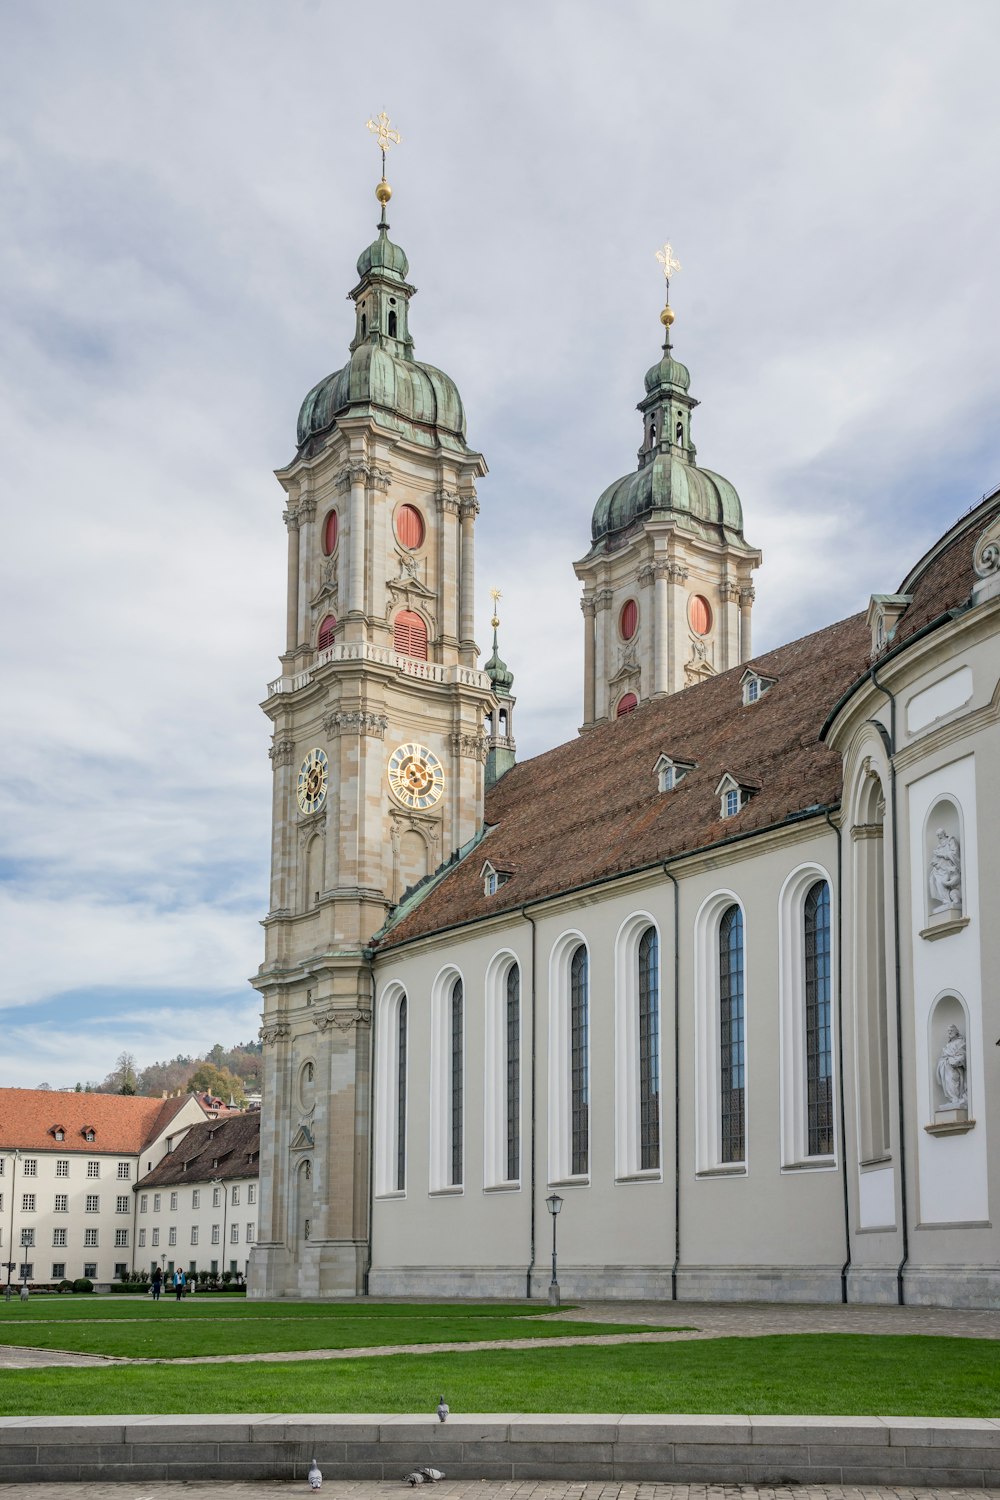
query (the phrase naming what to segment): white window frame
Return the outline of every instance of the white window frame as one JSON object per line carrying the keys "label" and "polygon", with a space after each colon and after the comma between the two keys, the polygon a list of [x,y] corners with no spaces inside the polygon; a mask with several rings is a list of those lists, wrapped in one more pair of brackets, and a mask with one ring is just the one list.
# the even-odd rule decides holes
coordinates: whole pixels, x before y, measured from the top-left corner
{"label": "white window frame", "polygon": [[[506,949],[493,955],[487,966],[485,979],[484,1090],[484,1187],[488,1190],[520,1190],[524,1140],[523,1123],[524,1090],[523,1085],[525,988],[522,962],[512,950]],[[519,1104],[518,1136],[519,1146],[519,1172],[514,1179],[507,1178],[507,1026],[506,1017],[508,976],[513,966],[519,969],[519,1056],[521,1075],[518,1094]]]}
{"label": "white window frame", "polygon": [[68,1178],[69,1174],[69,1159],[57,1159],[56,1164],[56,1177]]}
{"label": "white window frame", "polygon": [[805,1010],[804,906],[807,894],[816,882],[825,881],[830,895],[831,960],[831,1038],[834,1057],[838,1047],[839,1021],[836,1002],[838,993],[836,888],[828,871],[818,863],[808,861],[789,873],[781,887],[778,902],[779,986],[780,1144],[782,1170],[836,1170],[839,1156],[839,1101],[837,1068],[833,1068],[832,1087],[834,1154],[817,1157],[808,1156],[808,1142]]}
{"label": "white window frame", "polygon": [[66,1248],[67,1244],[67,1230],[63,1227],[56,1227],[53,1231],[53,1248]]}
{"label": "white window frame", "polygon": [[[744,902],[732,889],[720,889],[707,896],[698,911],[693,927],[695,1027],[695,1162],[697,1175],[745,1175],[749,1172],[751,1149],[749,1126],[751,1077],[749,928]],[[742,1163],[723,1162],[721,1158],[720,999],[720,965],[719,944],[721,921],[725,912],[735,904],[743,914],[744,1038],[744,1159]]]}
{"label": "white window frame", "polygon": [[[593,1166],[593,1118],[592,1061],[593,1035],[593,958],[588,941],[579,930],[573,929],[560,934],[549,951],[548,1084],[548,1134],[547,1177],[548,1185],[589,1185]],[[572,1158],[571,962],[576,949],[581,945],[586,949],[588,957],[588,1045],[587,1063],[589,1111],[588,1174],[575,1174],[571,1172]]]}
{"label": "white window frame", "polygon": [[[375,1196],[382,1198],[405,1197],[406,1189],[397,1187],[397,1111],[399,1078],[398,1063],[398,1021],[400,1003],[408,997],[404,985],[391,980],[377,998],[375,1120]],[[409,1182],[408,1142],[414,1100],[408,1077],[406,1083],[406,1125],[403,1144],[404,1154],[405,1182]],[[414,1006],[407,1000],[407,1059],[411,1054],[411,1044],[415,1021]]]}
{"label": "white window frame", "polygon": [[99,1248],[99,1233],[98,1228],[94,1227],[84,1229],[84,1248]]}
{"label": "white window frame", "polygon": [[[615,1181],[661,1181],[663,1176],[663,943],[659,924],[647,910],[630,915],[620,926],[615,942]],[[657,935],[659,1028],[660,1168],[641,1168],[638,997],[638,950],[643,935],[651,927]]]}
{"label": "white window frame", "polygon": [[452,1183],[452,1088],[451,1065],[452,1021],[452,991],[456,982],[461,982],[463,997],[462,1051],[463,1059],[463,1143],[462,1176],[466,1178],[468,1165],[466,1132],[467,1114],[464,1105],[467,1076],[465,1056],[467,1046],[468,988],[465,976],[457,966],[449,964],[440,969],[431,986],[430,1030],[429,1103],[429,1191],[432,1195],[462,1195],[466,1183]]}

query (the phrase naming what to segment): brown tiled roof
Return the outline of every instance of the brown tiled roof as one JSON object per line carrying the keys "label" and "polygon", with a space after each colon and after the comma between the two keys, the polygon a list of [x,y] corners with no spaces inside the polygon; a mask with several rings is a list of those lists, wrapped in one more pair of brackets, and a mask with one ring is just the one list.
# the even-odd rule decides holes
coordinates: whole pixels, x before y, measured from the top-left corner
{"label": "brown tiled roof", "polygon": [[182,1183],[203,1183],[215,1179],[228,1180],[236,1178],[257,1177],[259,1173],[260,1119],[259,1110],[197,1124],[190,1129],[173,1151],[167,1154],[155,1168],[139,1181],[137,1186],[143,1188]]}
{"label": "brown tiled roof", "polygon": [[[3,1088],[0,1092],[0,1149],[19,1147],[23,1150],[57,1150],[63,1154],[77,1151],[137,1154],[159,1134],[187,1102],[187,1096],[168,1099],[93,1093],[65,1093],[46,1090]],[[58,1143],[51,1131],[60,1126],[65,1132],[65,1139]],[[84,1139],[83,1132],[89,1128],[94,1130],[95,1138],[91,1143]]]}
{"label": "brown tiled roof", "polygon": [[[644,702],[635,711],[511,769],[487,795],[485,816],[489,831],[470,856],[455,866],[410,907],[404,907],[377,945],[386,950],[416,937],[505,911],[626,872],[634,871],[837,805],[841,791],[841,759],[818,738],[830,710],[868,670],[872,640],[863,615],[856,615],[673,695]],[[974,539],[991,517],[961,523],[944,547],[940,543],[906,581],[913,600],[900,620],[897,641],[968,600],[974,578],[971,562]],[[715,789],[726,771],[743,786],[757,788],[740,813],[723,821]],[[653,767],[663,752],[672,759],[697,762],[672,791],[660,794]],[[743,706],[740,681],[750,666],[775,682],[753,705]],[[487,858],[496,868],[515,871],[493,896],[484,896],[480,871]]]}

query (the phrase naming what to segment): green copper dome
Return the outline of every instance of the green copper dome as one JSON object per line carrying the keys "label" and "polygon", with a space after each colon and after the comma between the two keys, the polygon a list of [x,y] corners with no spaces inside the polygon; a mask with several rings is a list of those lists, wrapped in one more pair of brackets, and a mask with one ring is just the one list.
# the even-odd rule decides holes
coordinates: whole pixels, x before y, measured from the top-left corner
{"label": "green copper dome", "polygon": [[708,538],[718,539],[721,531],[729,540],[742,540],[743,524],[742,506],[735,488],[724,478],[670,453],[660,453],[638,471],[613,482],[601,495],[593,512],[592,535],[594,543],[626,529],[646,516],[672,514],[681,526]]}
{"label": "green copper dome", "polygon": [[673,359],[669,353],[665,353],[662,359],[647,371],[645,378],[645,386],[647,393],[652,394],[668,387],[675,387],[687,393],[690,385],[690,374],[686,366]]}
{"label": "green copper dome", "polygon": [[362,252],[357,261],[357,271],[359,278],[364,278],[375,271],[404,282],[409,270],[408,260],[404,251],[389,240],[385,229],[380,226],[380,233],[377,239]]}
{"label": "green copper dome", "polygon": [[497,631],[494,627],[492,655],[484,665],[483,669],[491,679],[495,695],[499,698],[509,697],[514,680],[514,676],[505,662],[499,657]]}

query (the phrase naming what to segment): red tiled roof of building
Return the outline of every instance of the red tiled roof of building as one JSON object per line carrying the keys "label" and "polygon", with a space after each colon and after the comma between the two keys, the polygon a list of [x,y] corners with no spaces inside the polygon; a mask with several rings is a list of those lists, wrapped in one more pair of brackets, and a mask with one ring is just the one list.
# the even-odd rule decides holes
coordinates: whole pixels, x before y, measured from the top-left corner
{"label": "red tiled roof of building", "polygon": [[[188,1095],[166,1099],[112,1094],[61,1092],[34,1089],[2,1088],[0,1092],[0,1149],[47,1150],[136,1154],[159,1135],[187,1102]],[[56,1126],[63,1129],[66,1138],[57,1142],[53,1133]],[[94,1141],[86,1141],[84,1131],[94,1129]]]}
{"label": "red tiled roof of building", "polygon": [[[487,795],[485,816],[489,831],[471,855],[453,867],[393,923],[378,943],[382,949],[681,856],[835,806],[841,795],[841,759],[819,739],[828,712],[868,670],[872,640],[863,615],[855,615],[668,697],[648,700],[630,713],[511,769]],[[901,618],[898,640],[970,598],[973,542],[991,517],[978,515],[956,527],[954,539],[938,545],[906,580],[913,600]],[[723,820],[716,788],[726,772],[753,793],[737,815]],[[696,763],[670,791],[660,793],[654,766],[660,755]],[[749,667],[775,682],[752,705],[743,704],[740,682]],[[514,873],[492,896],[484,896],[481,874],[484,860]]]}

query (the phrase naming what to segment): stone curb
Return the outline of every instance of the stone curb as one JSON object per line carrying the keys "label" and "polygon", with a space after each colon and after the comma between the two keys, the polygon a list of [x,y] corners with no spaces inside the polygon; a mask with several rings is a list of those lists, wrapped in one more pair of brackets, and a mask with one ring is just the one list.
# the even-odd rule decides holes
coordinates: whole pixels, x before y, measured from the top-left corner
{"label": "stone curb", "polygon": [[549,1414],[453,1415],[444,1426],[426,1415],[221,1414],[196,1416],[0,1418],[0,1484],[37,1481],[302,1480],[314,1455],[327,1478],[399,1480],[412,1468],[432,1464],[453,1479],[653,1480],[696,1483],[888,1485],[898,1488],[978,1488],[1000,1486],[1000,1420],[848,1417]]}

